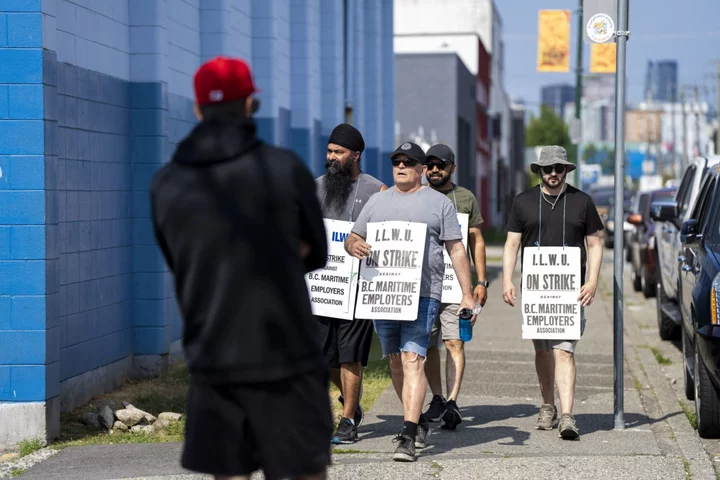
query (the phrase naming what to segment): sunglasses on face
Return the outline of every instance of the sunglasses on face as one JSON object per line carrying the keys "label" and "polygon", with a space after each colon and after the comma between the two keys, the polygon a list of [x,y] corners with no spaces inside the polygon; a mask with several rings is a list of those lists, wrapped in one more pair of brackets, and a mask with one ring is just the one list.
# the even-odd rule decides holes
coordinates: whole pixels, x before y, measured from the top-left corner
{"label": "sunglasses on face", "polygon": [[554,171],[556,173],[560,174],[564,173],[566,169],[564,165],[558,164],[559,165],[543,166],[542,169],[543,173],[546,174],[550,174]]}
{"label": "sunglasses on face", "polygon": [[439,170],[443,170],[449,165],[445,162],[441,162],[433,161],[427,163],[428,171],[431,171],[435,169],[436,166]]}
{"label": "sunglasses on face", "polygon": [[401,163],[403,164],[407,167],[414,167],[417,165],[418,161],[414,159],[413,159],[408,158],[400,160],[394,159],[391,160],[394,167],[398,167]]}

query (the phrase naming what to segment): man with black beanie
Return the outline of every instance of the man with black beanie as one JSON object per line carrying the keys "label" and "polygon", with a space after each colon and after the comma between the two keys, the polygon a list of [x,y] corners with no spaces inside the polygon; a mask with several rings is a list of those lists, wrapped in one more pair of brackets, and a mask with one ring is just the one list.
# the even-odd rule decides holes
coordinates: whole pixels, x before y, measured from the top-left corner
{"label": "man with black beanie", "polygon": [[[373,331],[373,322],[359,319],[347,320],[322,316],[316,316],[320,326],[320,340],[323,344],[323,350],[330,372],[330,377],[341,393],[339,400],[343,406],[343,413],[337,430],[331,442],[339,445],[353,443],[358,440],[357,429],[363,421],[363,411],[360,404],[363,368],[367,366]],[[328,141],[326,160],[326,174],[316,179],[317,191],[324,219],[354,222],[371,196],[388,188],[381,181],[361,171],[360,166],[360,159],[365,147],[361,133],[351,125],[344,123],[334,127]]]}

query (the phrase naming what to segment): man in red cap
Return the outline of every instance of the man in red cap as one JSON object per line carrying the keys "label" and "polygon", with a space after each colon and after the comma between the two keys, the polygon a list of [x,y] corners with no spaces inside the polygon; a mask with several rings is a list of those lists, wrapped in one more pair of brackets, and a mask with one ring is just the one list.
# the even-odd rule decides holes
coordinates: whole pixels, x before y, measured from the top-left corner
{"label": "man in red cap", "polygon": [[252,115],[258,107],[252,75],[245,61],[219,56],[202,65],[195,75],[196,113],[200,122],[178,146],[170,162],[157,172],[151,184],[152,218],[156,237],[168,265],[174,275],[176,295],[184,322],[183,345],[191,378],[186,411],[186,436],[181,463],[184,468],[225,479],[246,478],[260,468],[268,480],[288,478],[324,479],[330,460],[330,442],[333,426],[328,390],[328,374],[318,341],[304,274],[325,266],[328,246],[313,177],[300,159],[290,151],[267,145],[258,139]]}

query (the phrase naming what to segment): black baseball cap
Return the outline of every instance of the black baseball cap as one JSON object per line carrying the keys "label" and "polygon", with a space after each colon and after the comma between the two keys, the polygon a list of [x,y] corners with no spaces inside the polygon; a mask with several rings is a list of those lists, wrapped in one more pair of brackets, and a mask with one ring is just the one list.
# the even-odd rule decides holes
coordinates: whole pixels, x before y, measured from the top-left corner
{"label": "black baseball cap", "polygon": [[428,160],[432,157],[436,158],[446,163],[455,163],[455,156],[451,148],[444,144],[437,144],[430,147],[426,155]]}
{"label": "black baseball cap", "polygon": [[397,147],[395,151],[390,154],[390,158],[393,159],[397,156],[401,154],[405,154],[410,158],[415,160],[422,164],[426,164],[426,157],[425,153],[422,148],[418,145],[414,143],[410,142],[406,142]]}

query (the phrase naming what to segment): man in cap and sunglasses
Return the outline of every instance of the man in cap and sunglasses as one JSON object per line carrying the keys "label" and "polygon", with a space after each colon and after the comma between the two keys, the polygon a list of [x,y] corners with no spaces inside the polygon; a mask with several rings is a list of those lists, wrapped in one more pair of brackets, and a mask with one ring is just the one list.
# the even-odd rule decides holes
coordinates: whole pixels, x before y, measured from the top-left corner
{"label": "man in cap and sunglasses", "polygon": [[[433,396],[425,415],[431,423],[442,419],[441,428],[453,431],[462,422],[457,403],[465,366],[465,356],[464,345],[460,336],[459,305],[455,303],[442,303],[431,334],[425,371]],[[458,213],[468,215],[468,248],[473,258],[478,281],[472,293],[478,306],[484,306],[487,298],[487,286],[485,255],[485,244],[480,227],[483,221],[477,200],[471,191],[452,183],[451,176],[455,170],[455,154],[449,146],[442,144],[435,144],[427,152],[427,179],[430,187],[448,197]],[[444,343],[447,351],[446,368],[447,400],[443,395],[439,349],[440,337]]]}
{"label": "man in cap and sunglasses", "polygon": [[363,260],[371,253],[372,245],[366,241],[368,222],[401,221],[426,224],[425,251],[419,293],[418,317],[413,321],[374,320],[375,329],[380,339],[384,356],[389,358],[394,388],[403,405],[404,415],[403,429],[395,439],[398,444],[393,457],[397,461],[411,462],[416,460],[415,448],[424,448],[430,428],[429,423],[421,412],[426,390],[424,367],[430,334],[440,304],[445,267],[443,248],[448,250],[464,296],[459,307],[474,310],[475,304],[471,283],[469,262],[464,246],[455,208],[448,197],[422,184],[422,179],[426,172],[426,155],[420,146],[410,142],[401,144],[390,156],[393,167],[394,186],[372,196],[354,224],[351,234],[345,239],[345,248],[350,255]]}
{"label": "man in cap and sunglasses", "polygon": [[[331,440],[335,444],[351,444],[358,440],[357,428],[363,423],[364,413],[360,404],[362,387],[363,369],[368,363],[373,334],[373,322],[359,319],[347,320],[322,316],[317,316],[323,350],[330,372],[330,377],[341,393],[339,400],[344,408],[336,431]],[[388,188],[381,181],[361,171],[360,164],[365,145],[361,132],[351,125],[342,122],[334,128],[328,140],[326,155],[326,173],[316,180],[318,198],[325,219],[354,222],[372,195]]]}
{"label": "man in cap and sunglasses", "polygon": [[[541,183],[517,195],[508,216],[506,241],[503,258],[503,300],[511,306],[515,306],[516,292],[512,279],[516,264],[518,248],[523,247],[538,246],[557,247],[564,246],[580,248],[581,266],[581,286],[578,300],[581,306],[581,336],[585,326],[584,307],[592,304],[596,293],[603,254],[600,232],[604,227],[590,195],[566,183],[566,176],[575,169],[575,165],[567,160],[566,150],[560,146],[549,146],[542,149],[538,160],[531,164],[531,171],[541,176]],[[535,362],[543,402],[536,424],[536,430],[552,430],[558,417],[554,399],[554,386],[557,385],[560,398],[561,414],[558,426],[561,439],[575,439],[580,435],[572,414],[573,408],[576,376],[574,354],[578,340],[534,340]]]}
{"label": "man in cap and sunglasses", "polygon": [[327,369],[316,338],[316,329],[304,275],[327,264],[327,237],[312,175],[297,154],[260,142],[252,115],[257,109],[253,79],[248,64],[237,58],[216,57],[201,65],[194,77],[198,123],[178,145],[171,160],[154,175],[151,187],[152,220],[156,238],[173,277],[183,324],[183,345],[190,376],[186,415],[187,419],[181,465],[188,470],[214,475],[216,479],[248,479],[255,470],[263,469],[265,479],[301,478],[307,480],[324,479],[330,460],[329,442],[333,426],[327,387]]}

